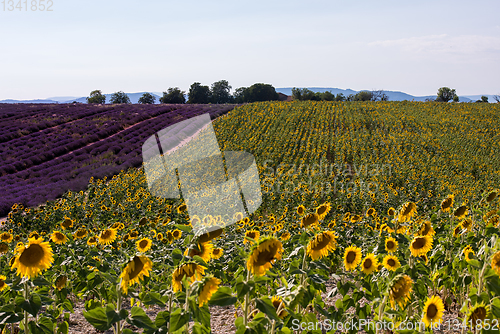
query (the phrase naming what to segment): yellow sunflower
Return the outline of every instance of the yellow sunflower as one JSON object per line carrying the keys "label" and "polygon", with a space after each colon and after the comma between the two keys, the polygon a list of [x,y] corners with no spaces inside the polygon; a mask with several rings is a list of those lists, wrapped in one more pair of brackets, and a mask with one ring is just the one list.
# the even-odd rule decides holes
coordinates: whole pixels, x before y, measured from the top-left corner
{"label": "yellow sunflower", "polygon": [[67,238],[64,234],[58,231],[54,231],[51,236],[51,239],[54,243],[58,244],[62,244],[66,243],[68,239]]}
{"label": "yellow sunflower", "polygon": [[491,266],[494,271],[499,275],[500,275],[500,251],[497,251],[494,255],[491,262]]}
{"label": "yellow sunflower", "polygon": [[401,222],[406,222],[410,220],[416,213],[417,208],[415,203],[413,202],[406,202],[401,208],[398,215],[398,221]]}
{"label": "yellow sunflower", "polygon": [[444,199],[441,203],[441,210],[444,212],[449,212],[454,203],[454,195],[448,195],[448,197]]}
{"label": "yellow sunflower", "polygon": [[178,229],[175,229],[172,233],[175,241],[176,240],[177,240],[181,238],[182,236],[182,231]]}
{"label": "yellow sunflower", "polygon": [[462,229],[462,225],[459,223],[453,230],[453,235],[456,239],[457,238],[461,235]]}
{"label": "yellow sunflower", "polygon": [[428,236],[415,236],[410,245],[410,249],[412,256],[417,257],[421,255],[425,255],[427,252],[431,250],[433,241],[432,237]]}
{"label": "yellow sunflower", "polygon": [[200,292],[198,297],[199,303],[199,307],[201,307],[205,304],[208,303],[213,294],[217,291],[221,282],[220,279],[213,277],[206,277],[203,282],[203,287]]}
{"label": "yellow sunflower", "polygon": [[218,237],[222,234],[223,230],[224,229],[219,228],[214,230],[213,230],[203,234],[199,236],[198,242],[203,243],[209,242],[210,241]]}
{"label": "yellow sunflower", "polygon": [[0,242],[0,255],[6,254],[8,252],[9,248],[7,244],[2,242]]}
{"label": "yellow sunflower", "polygon": [[198,243],[193,247],[195,248],[189,248],[185,250],[184,255],[192,258],[195,256],[200,256],[205,262],[209,262],[212,257],[213,246],[211,242],[207,242],[205,243]]}
{"label": "yellow sunflower", "polygon": [[453,214],[456,218],[461,219],[465,218],[468,213],[468,207],[465,205],[463,205],[459,207],[453,212]]}
{"label": "yellow sunflower", "polygon": [[390,207],[387,212],[387,215],[390,216],[394,216],[396,212],[396,210],[392,207]]}
{"label": "yellow sunflower", "polygon": [[73,235],[75,239],[82,239],[86,237],[87,235],[87,230],[85,229],[78,229]]}
{"label": "yellow sunflower", "polygon": [[249,239],[253,240],[253,242],[257,242],[260,236],[260,232],[256,230],[245,231],[245,237],[243,241],[244,244],[249,243],[253,243]]}
{"label": "yellow sunflower", "polygon": [[318,216],[318,220],[323,220],[329,212],[331,209],[331,205],[329,202],[325,202],[316,208],[316,213]]}
{"label": "yellow sunflower", "polygon": [[353,270],[358,266],[361,261],[362,255],[361,249],[355,246],[350,246],[345,249],[344,257],[343,257],[345,269],[349,271]]}
{"label": "yellow sunflower", "polygon": [[125,267],[122,272],[120,276],[121,280],[121,287],[124,293],[127,294],[128,288],[134,284],[139,282],[144,276],[148,276],[153,264],[151,260],[145,256],[135,256]]}
{"label": "yellow sunflower", "polygon": [[390,237],[385,240],[385,249],[390,253],[392,253],[396,251],[398,247],[398,242],[392,237]]}
{"label": "yellow sunflower", "polygon": [[425,323],[426,327],[434,328],[441,323],[443,316],[444,310],[444,306],[443,302],[439,296],[434,296],[428,298],[424,305],[424,311],[423,315],[422,320]]}
{"label": "yellow sunflower", "polygon": [[12,234],[11,234],[7,232],[4,232],[0,234],[0,241],[7,243],[10,243],[13,239],[13,238]]}
{"label": "yellow sunflower", "polygon": [[186,204],[181,204],[177,209],[177,211],[179,214],[185,212],[187,208]]}
{"label": "yellow sunflower", "polygon": [[394,278],[389,290],[389,294],[391,306],[394,309],[396,304],[403,308],[410,299],[410,295],[412,291],[413,282],[409,276],[401,274]]}
{"label": "yellow sunflower", "polygon": [[286,241],[290,239],[291,236],[289,232],[285,231],[287,232],[283,232],[280,237],[280,238],[282,241]]}
{"label": "yellow sunflower", "polygon": [[366,213],[366,217],[372,216],[375,212],[376,213],[375,209],[373,208],[369,208]]}
{"label": "yellow sunflower", "polygon": [[196,263],[185,263],[180,266],[174,270],[172,277],[172,281],[173,291],[176,292],[182,290],[182,281],[185,276],[188,280],[190,284],[191,283],[197,280],[201,280],[201,279],[204,274],[204,270],[207,268]]}
{"label": "yellow sunflower", "polygon": [[136,243],[136,247],[138,251],[144,253],[148,251],[151,248],[152,244],[152,240],[148,238],[142,238],[142,239],[137,241]]}
{"label": "yellow sunflower", "polygon": [[318,214],[314,213],[312,213],[305,216],[301,219],[301,227],[306,228],[313,225],[317,224],[319,222],[319,218]]}
{"label": "yellow sunflower", "polygon": [[302,215],[300,216],[304,215],[306,209],[305,209],[304,205],[301,205],[297,207],[297,214]]}
{"label": "yellow sunflower", "polygon": [[467,324],[472,323],[472,327],[474,327],[475,328],[477,324],[483,324],[485,323],[485,319],[488,319],[490,315],[490,308],[489,306],[485,306],[483,302],[479,303],[481,304],[477,304],[468,312],[467,319]]}
{"label": "yellow sunflower", "polygon": [[67,279],[67,276],[64,275],[61,275],[56,279],[55,286],[60,292],[66,285]]}
{"label": "yellow sunflower", "polygon": [[361,267],[364,274],[368,275],[378,270],[378,266],[379,264],[377,259],[374,254],[370,253],[362,260]]}
{"label": "yellow sunflower", "polygon": [[336,250],[336,237],[334,233],[330,231],[326,231],[315,235],[309,242],[307,246],[307,254],[314,260],[319,259],[328,255],[330,251]]}
{"label": "yellow sunflower", "polygon": [[486,199],[485,197],[487,203],[489,203],[495,199],[498,195],[499,190],[497,189],[491,191],[487,194]]}
{"label": "yellow sunflower", "polygon": [[[473,260],[474,258],[475,253],[474,252],[472,249],[473,248],[467,248],[463,250],[464,257],[467,262]],[[468,247],[470,247],[469,245]]]}
{"label": "yellow sunflower", "polygon": [[423,236],[434,236],[435,234],[435,230],[434,230],[430,221],[424,221],[421,226],[417,234]]}
{"label": "yellow sunflower", "polygon": [[219,259],[223,254],[223,249],[221,248],[214,248],[212,251],[212,258],[215,259]]}
{"label": "yellow sunflower", "polygon": [[284,319],[288,314],[288,313],[285,309],[285,305],[281,297],[275,296],[273,296],[271,300],[272,303],[275,309],[277,314],[280,319]]}
{"label": "yellow sunflower", "polygon": [[401,266],[399,261],[397,257],[392,255],[388,255],[386,256],[385,256],[382,263],[385,268],[390,271],[394,271],[400,267]]}
{"label": "yellow sunflower", "polygon": [[71,218],[65,217],[64,221],[60,224],[61,228],[64,230],[69,229],[73,227],[74,220],[69,219]]}
{"label": "yellow sunflower", "polygon": [[87,245],[92,246],[93,246],[97,245],[98,239],[96,236],[91,236],[87,241]]}
{"label": "yellow sunflower", "polygon": [[273,263],[277,260],[280,260],[283,252],[284,251],[281,242],[275,238],[271,237],[261,239],[258,243],[253,246],[249,257],[247,261],[247,269],[251,271],[255,276],[261,276],[265,275],[267,271],[271,268]]}
{"label": "yellow sunflower", "polygon": [[27,277],[31,279],[35,277],[44,270],[50,268],[54,260],[52,249],[49,242],[43,242],[42,238],[34,239],[36,238],[31,238],[28,245],[24,245],[16,249],[16,255],[12,264],[11,265],[11,269],[17,269],[17,274],[23,277]]}
{"label": "yellow sunflower", "polygon": [[473,222],[471,218],[467,218],[461,221],[462,228],[468,231],[471,231],[473,224]]}
{"label": "yellow sunflower", "polygon": [[116,229],[113,229],[109,228],[111,229],[106,229],[101,232],[99,236],[99,243],[103,244],[104,245],[111,244],[116,239],[117,233]]}
{"label": "yellow sunflower", "polygon": [[6,280],[6,276],[2,275],[0,275],[0,291],[4,291],[3,290],[8,288],[8,286],[5,281]]}
{"label": "yellow sunflower", "polygon": [[172,243],[174,241],[174,237],[172,231],[171,232],[170,230],[166,232],[165,239],[168,240],[169,243]]}

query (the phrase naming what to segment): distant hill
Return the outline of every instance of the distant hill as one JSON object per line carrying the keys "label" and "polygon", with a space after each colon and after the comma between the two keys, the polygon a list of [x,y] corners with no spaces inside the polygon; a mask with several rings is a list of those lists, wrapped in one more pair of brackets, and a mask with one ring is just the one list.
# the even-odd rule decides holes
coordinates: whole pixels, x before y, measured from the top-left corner
{"label": "distant hill", "polygon": [[[419,101],[424,101],[428,99],[435,99],[437,95],[427,96],[414,96],[403,92],[397,91],[388,91],[384,90],[383,92],[389,97],[389,101],[401,101],[405,100],[412,101],[410,100]],[[328,88],[312,87],[304,87],[314,92],[324,92],[329,91],[335,95],[341,93],[346,97],[351,94],[355,94],[359,92],[351,89]],[[292,87],[287,87],[285,88],[276,88],[276,91],[288,95],[292,95]],[[472,100],[469,96],[459,96],[461,102],[468,102]],[[493,95],[491,95],[489,102],[495,101],[493,99]],[[474,101],[481,98],[479,94],[479,97],[475,99],[472,99]]]}
{"label": "distant hill", "polygon": [[8,99],[4,100],[1,100],[0,103],[47,103],[51,104],[58,103],[58,101],[51,100],[47,99],[43,99],[27,100],[19,100]]}

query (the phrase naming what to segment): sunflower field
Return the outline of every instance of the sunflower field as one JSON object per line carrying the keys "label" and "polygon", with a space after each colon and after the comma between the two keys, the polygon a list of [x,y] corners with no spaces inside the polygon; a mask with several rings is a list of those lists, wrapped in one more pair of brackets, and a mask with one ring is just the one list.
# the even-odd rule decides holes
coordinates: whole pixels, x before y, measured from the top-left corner
{"label": "sunflower field", "polygon": [[[240,106],[214,121],[213,126],[222,151],[245,151],[253,154],[258,164],[263,204],[249,216],[237,212],[238,223],[195,235],[193,226],[198,220],[213,227],[225,225],[221,216],[189,217],[186,202],[152,196],[142,168],[125,170],[111,178],[91,179],[85,191],[65,193],[61,198],[33,208],[14,204],[0,231],[0,328],[3,333],[67,333],[76,302],[84,304],[83,317],[98,331],[111,330],[115,333],[211,333],[211,307],[218,306],[232,310],[236,333],[433,333],[487,333],[500,332],[500,189],[500,110],[499,105],[407,102],[263,102]],[[153,305],[163,309],[152,318],[144,311]]]}

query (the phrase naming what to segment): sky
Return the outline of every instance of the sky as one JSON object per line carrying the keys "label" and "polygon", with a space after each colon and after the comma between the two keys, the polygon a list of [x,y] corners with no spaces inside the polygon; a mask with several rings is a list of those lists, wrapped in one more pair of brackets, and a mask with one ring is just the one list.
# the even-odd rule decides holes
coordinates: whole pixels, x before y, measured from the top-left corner
{"label": "sky", "polygon": [[[415,96],[435,95],[439,87],[447,86],[456,89],[457,95],[500,94],[500,19],[500,0],[459,1],[421,0],[417,1],[379,0],[278,1],[272,0],[232,1],[108,0],[102,1],[40,0],[24,2],[5,0],[0,6],[0,99],[31,99],[61,96],[88,96],[92,90],[99,89],[104,93],[123,92],[160,92],[176,86],[187,92],[194,81],[208,86],[219,80],[227,80],[234,90],[239,87],[247,87],[255,83],[267,83],[277,87],[330,87],[359,90],[389,90],[402,91]],[[33,11],[32,2],[37,3],[37,11]]]}

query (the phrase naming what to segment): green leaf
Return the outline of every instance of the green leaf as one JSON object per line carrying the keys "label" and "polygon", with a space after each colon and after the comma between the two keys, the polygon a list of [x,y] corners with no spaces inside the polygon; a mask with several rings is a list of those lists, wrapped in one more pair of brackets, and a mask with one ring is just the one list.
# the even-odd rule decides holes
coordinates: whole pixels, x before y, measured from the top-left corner
{"label": "green leaf", "polygon": [[107,318],[105,309],[102,307],[96,307],[89,311],[83,311],[83,314],[87,321],[97,329],[101,331],[105,331],[111,327],[111,324],[109,324]]}
{"label": "green leaf", "polygon": [[495,318],[500,318],[500,299],[497,297],[491,301],[491,306],[492,306],[491,310]]}
{"label": "green leaf", "polygon": [[272,300],[267,297],[263,298],[259,298],[255,299],[256,306],[257,308],[271,319],[274,320],[279,320],[278,316],[277,315],[276,310],[273,305]]}
{"label": "green leaf", "polygon": [[203,307],[199,307],[195,297],[193,297],[189,299],[189,305],[193,315],[193,319],[194,321],[199,323],[208,328],[210,328],[210,312],[208,307],[209,306],[205,304]]}
{"label": "green leaf", "polygon": [[158,313],[155,319],[154,323],[157,328],[160,328],[168,324],[170,317],[170,315],[168,311],[162,311]]}
{"label": "green leaf", "polygon": [[189,320],[189,313],[186,313],[183,309],[179,308],[177,308],[172,312],[170,317],[171,331],[175,331],[183,327]]}
{"label": "green leaf", "polygon": [[232,295],[232,292],[230,288],[222,286],[213,294],[209,302],[210,305],[225,306],[236,304],[237,298]]}
{"label": "green leaf", "polygon": [[56,334],[68,334],[69,329],[69,325],[68,322],[64,321],[65,322],[62,322],[58,325]]}
{"label": "green leaf", "polygon": [[53,334],[54,332],[54,325],[51,319],[50,319],[46,317],[41,317],[38,322],[38,323],[33,322],[35,321],[30,321],[28,325],[29,328],[31,333],[44,334]]}
{"label": "green leaf", "polygon": [[22,313],[18,314],[15,312],[15,305],[11,304],[7,304],[9,305],[5,305],[0,308],[0,324],[16,323],[22,319],[23,319],[23,315]]}
{"label": "green leaf", "polygon": [[142,308],[135,306],[133,306],[131,311],[130,322],[132,324],[139,328],[143,328],[147,331],[153,331],[157,329],[157,328]]}
{"label": "green leaf", "polygon": [[209,334],[211,333],[210,329],[206,327],[199,323],[195,323],[192,329],[192,333],[195,334]]}

